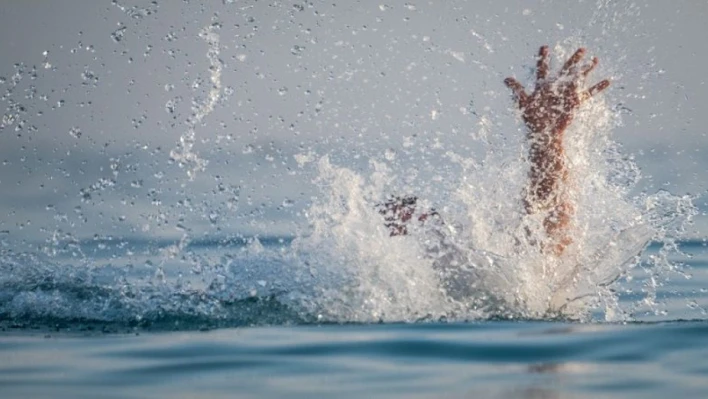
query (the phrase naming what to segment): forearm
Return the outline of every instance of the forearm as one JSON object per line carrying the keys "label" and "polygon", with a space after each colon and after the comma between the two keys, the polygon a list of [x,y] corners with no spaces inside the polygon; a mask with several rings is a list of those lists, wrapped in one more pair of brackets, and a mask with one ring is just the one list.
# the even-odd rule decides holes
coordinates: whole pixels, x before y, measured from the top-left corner
{"label": "forearm", "polygon": [[580,90],[586,77],[598,64],[598,58],[592,58],[591,63],[580,64],[586,50],[580,48],[565,62],[556,76],[549,77],[549,46],[541,46],[537,60],[535,88],[529,94],[514,77],[506,78],[504,82],[512,90],[524,122],[528,129],[530,170],[528,186],[524,201],[527,214],[540,213],[546,214],[543,223],[548,237],[553,239],[548,248],[557,255],[561,254],[566,246],[573,241],[568,235],[568,230],[575,207],[567,189],[568,181],[568,173],[563,144],[564,132],[571,122],[576,111],[582,103],[609,86],[610,82],[606,79],[585,90]]}
{"label": "forearm", "polygon": [[527,201],[543,207],[554,205],[548,201],[558,198],[558,194],[567,178],[567,174],[565,158],[565,153],[563,145],[563,131],[553,132],[555,133],[530,131],[528,137],[530,142],[529,155],[530,166],[529,177],[529,188]]}

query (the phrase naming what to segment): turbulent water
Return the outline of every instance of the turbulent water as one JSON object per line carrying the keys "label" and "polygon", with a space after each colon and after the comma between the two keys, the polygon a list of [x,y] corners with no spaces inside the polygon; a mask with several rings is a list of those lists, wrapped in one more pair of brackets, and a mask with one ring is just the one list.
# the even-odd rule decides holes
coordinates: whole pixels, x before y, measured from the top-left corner
{"label": "turbulent water", "polygon": [[[449,150],[442,155],[460,171],[455,177],[443,176],[433,167],[429,180],[402,178],[393,152],[381,160],[371,159],[362,171],[335,164],[328,155],[298,154],[301,169],[310,168],[317,193],[304,213],[306,221],[295,236],[263,241],[257,237],[217,238],[201,242],[190,236],[186,226],[179,242],[139,241],[118,238],[107,240],[54,240],[40,253],[17,253],[7,243],[0,259],[0,316],[15,323],[69,323],[76,321],[124,326],[190,321],[212,325],[273,324],[309,322],[371,322],[386,321],[511,319],[634,320],[637,312],[661,313],[662,303],[656,301],[657,289],[664,281],[687,273],[680,263],[669,258],[683,254],[677,245],[696,212],[691,196],[678,197],[665,191],[628,196],[640,176],[639,169],[610,137],[617,118],[600,99],[586,105],[567,134],[571,191],[577,209],[572,229],[573,243],[562,257],[547,256],[529,236],[542,234],[542,220],[524,214],[521,195],[528,176],[524,141],[512,145],[502,140],[480,141],[484,156],[475,159]],[[419,209],[435,208],[444,222],[413,223],[407,236],[391,237],[377,206],[393,193],[420,195]],[[195,124],[208,115],[218,94],[220,68],[212,68],[213,89],[208,102],[196,109],[179,151],[171,153],[192,177],[206,166],[192,150]],[[642,296],[635,303],[620,305],[617,297],[630,280]],[[208,29],[205,34],[212,45],[218,45],[218,36]],[[657,249],[650,257],[643,254],[652,241]],[[446,199],[444,204],[427,199],[425,194]],[[210,60],[219,53],[210,48]]]}
{"label": "turbulent water", "polygon": [[[694,397],[706,392],[702,347],[708,303],[707,234],[694,224],[701,215],[701,193],[685,193],[685,175],[664,182],[646,174],[635,155],[644,151],[620,143],[618,135],[641,134],[654,122],[662,135],[679,130],[667,115],[651,113],[651,122],[639,123],[650,102],[686,109],[689,102],[651,91],[664,70],[654,63],[654,31],[648,33],[641,12],[664,6],[607,1],[579,2],[571,13],[555,1],[532,9],[461,1],[396,4],[226,1],[210,4],[114,1],[69,14],[57,4],[9,6],[1,54],[14,64],[0,64],[0,189],[0,371],[0,389],[12,397],[54,397],[58,386],[66,397],[105,397],[102,387],[125,387],[122,397],[192,397],[206,390],[214,397],[348,396],[439,397],[441,391],[477,397],[664,397],[675,393]],[[502,81],[509,75],[531,85],[538,45],[550,44],[553,72],[581,45],[602,59],[587,84],[610,78],[613,86],[583,104],[565,135],[569,195],[575,208],[571,229],[572,243],[560,258],[543,252],[543,215],[527,215],[522,203],[530,172],[526,127]],[[380,208],[390,198],[416,196],[417,209],[405,235],[392,236]],[[57,14],[33,25],[60,23],[41,35],[16,21]],[[701,163],[678,150],[675,161]],[[691,188],[703,184],[696,173]]]}
{"label": "turbulent water", "polygon": [[[483,283],[510,284],[493,274],[496,269],[477,271],[475,262],[454,276],[460,279],[445,283],[430,264],[433,260],[410,253],[417,243],[412,237],[366,253],[353,243],[350,250],[363,251],[353,258],[346,254],[336,257],[327,251],[305,252],[298,240],[275,239],[260,241],[256,239],[227,244],[195,243],[184,249],[185,262],[172,259],[155,266],[150,259],[140,264],[121,264],[125,259],[113,256],[115,247],[93,244],[91,259],[92,264],[100,259],[108,262],[97,266],[53,263],[30,255],[4,257],[0,296],[3,328],[71,331],[87,329],[120,332],[147,330],[180,330],[257,325],[278,325],[395,321],[412,322],[555,318],[590,320],[663,320],[703,317],[705,303],[701,260],[695,263],[695,281],[683,276],[664,286],[654,270],[657,258],[671,266],[664,244],[656,243],[640,257],[631,256],[633,268],[617,278],[617,264],[612,264],[608,275],[593,274],[603,285],[586,287],[578,296],[603,299],[602,306],[583,300],[577,313],[531,314],[526,304],[507,302],[489,293],[502,286],[486,286],[468,276],[484,277]],[[505,261],[493,255],[479,255],[471,260],[489,268]],[[674,249],[701,256],[704,251],[702,244],[688,242]],[[399,266],[375,263],[377,257],[407,260]],[[143,257],[160,250],[149,245],[132,244],[134,249],[142,246]],[[682,288],[681,280],[692,281],[692,289]],[[616,252],[608,250],[610,259],[616,259]],[[648,286],[647,281],[654,278],[655,287]],[[683,274],[691,267],[682,263]]]}
{"label": "turbulent water", "polygon": [[[194,243],[184,251],[201,264],[218,262],[220,272],[206,288],[197,288],[168,273],[162,283],[153,283],[152,265],[112,265],[80,273],[76,265],[49,265],[28,257],[18,259],[11,270],[5,262],[2,303],[4,315],[0,327],[0,386],[5,397],[63,398],[76,397],[253,397],[344,397],[431,398],[443,395],[495,398],[661,398],[670,395],[700,397],[706,393],[706,336],[705,308],[708,304],[708,253],[703,242],[676,243],[693,258],[682,267],[691,270],[692,279],[680,278],[653,290],[651,305],[636,306],[647,300],[643,285],[625,278],[616,293],[619,308],[634,309],[633,318],[665,322],[599,323],[580,324],[561,321],[507,321],[479,319],[455,322],[471,315],[466,313],[440,320],[438,316],[420,311],[435,301],[416,298],[425,305],[417,309],[401,309],[391,296],[383,298],[396,313],[378,315],[416,323],[353,324],[357,317],[372,322],[374,312],[385,308],[379,303],[372,304],[371,288],[326,291],[323,287],[342,287],[342,273],[317,274],[292,282],[292,263],[283,263],[291,243],[264,239],[260,242],[222,244]],[[633,271],[639,281],[663,250],[659,243],[645,250],[642,263]],[[93,258],[110,259],[116,248],[83,248]],[[302,288],[302,281],[331,281],[312,290]],[[346,298],[349,290],[353,298],[369,298],[363,305]],[[294,295],[293,285],[309,296]],[[326,305],[328,312],[312,313]],[[398,275],[404,285],[414,284]],[[304,308],[305,299],[315,302]]]}

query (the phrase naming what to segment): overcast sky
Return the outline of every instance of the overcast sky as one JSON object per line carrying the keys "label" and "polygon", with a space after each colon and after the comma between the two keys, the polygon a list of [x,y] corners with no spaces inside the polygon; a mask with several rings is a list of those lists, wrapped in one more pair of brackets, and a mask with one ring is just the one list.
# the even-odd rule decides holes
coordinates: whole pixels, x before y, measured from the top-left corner
{"label": "overcast sky", "polygon": [[[697,204],[706,210],[708,152],[708,89],[705,76],[708,3],[697,1],[386,1],[129,1],[3,1],[0,7],[0,106],[4,115],[0,132],[0,229],[6,242],[82,239],[95,236],[180,237],[184,228],[193,234],[293,234],[303,218],[297,214],[316,195],[311,183],[313,170],[299,167],[295,154],[328,154],[339,164],[360,169],[368,159],[385,158],[387,148],[400,152],[400,167],[405,169],[406,159],[419,159],[431,143],[473,155],[480,149],[470,138],[484,112],[495,115],[494,137],[518,134],[509,96],[502,82],[510,74],[528,82],[538,46],[582,44],[602,60],[595,78],[612,77],[613,85],[606,95],[611,108],[621,111],[623,124],[613,135],[636,160],[645,176],[637,189],[652,192],[662,188],[677,194],[695,194]],[[171,160],[190,140],[194,136],[193,154],[207,165],[190,180],[186,171]],[[693,235],[708,237],[708,227],[702,217]],[[209,95],[218,80],[218,102],[209,104]]]}

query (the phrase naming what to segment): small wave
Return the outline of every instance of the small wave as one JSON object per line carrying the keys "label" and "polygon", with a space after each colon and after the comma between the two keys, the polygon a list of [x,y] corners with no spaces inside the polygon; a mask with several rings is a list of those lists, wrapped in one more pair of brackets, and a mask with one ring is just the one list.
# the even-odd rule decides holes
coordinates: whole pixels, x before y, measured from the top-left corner
{"label": "small wave", "polygon": [[183,283],[141,284],[129,281],[123,269],[107,267],[90,269],[69,265],[64,266],[41,261],[34,256],[21,255],[11,261],[6,258],[0,266],[0,328],[28,330],[99,331],[124,332],[134,330],[189,330],[247,326],[282,325],[309,323],[315,319],[295,310],[274,294],[262,295],[246,293],[239,297],[235,289],[227,294],[226,289],[213,286],[203,289],[192,289]]}

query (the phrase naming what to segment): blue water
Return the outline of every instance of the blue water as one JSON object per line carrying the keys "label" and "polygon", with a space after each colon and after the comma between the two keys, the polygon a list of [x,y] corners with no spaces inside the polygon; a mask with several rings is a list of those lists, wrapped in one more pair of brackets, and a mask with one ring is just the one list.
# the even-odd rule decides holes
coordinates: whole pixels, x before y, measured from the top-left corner
{"label": "blue water", "polygon": [[[659,6],[660,2],[545,1],[535,5],[496,1],[396,2],[197,2],[112,0],[67,7],[59,2],[3,2],[0,74],[0,322],[0,399],[17,398],[313,397],[628,398],[707,397],[708,264],[701,156],[700,79],[692,43],[705,37],[700,5]],[[611,87],[585,104],[566,133],[570,195],[575,205],[572,249],[562,258],[544,257],[542,218],[523,212],[521,196],[528,186],[526,130],[503,82],[508,75],[530,84],[539,45],[553,48],[553,71],[581,45],[601,61],[587,85],[610,78]],[[434,209],[442,218],[410,227],[408,236],[391,238],[376,207],[392,195],[417,195],[421,212]]]}
{"label": "blue water", "polygon": [[129,335],[40,334],[30,331],[5,335],[0,341],[0,385],[4,398],[186,398],[203,397],[220,398],[341,397],[431,398],[444,397],[496,398],[631,398],[704,397],[708,391],[708,323],[703,321],[618,325],[488,321],[456,324],[425,323],[421,324],[346,325],[247,328]]}
{"label": "blue water", "polygon": [[[75,23],[56,12],[57,23],[71,29],[65,38],[50,28],[41,44],[16,46],[31,49],[35,59],[6,50],[3,55],[16,64],[0,70],[7,113],[2,120],[4,154],[0,180],[9,191],[0,223],[0,398],[300,397],[649,398],[708,396],[706,344],[708,321],[708,252],[702,231],[692,225],[700,207],[699,195],[678,195],[682,178],[656,191],[662,177],[644,184],[633,156],[614,141],[615,131],[648,111],[622,122],[625,99],[656,92],[648,83],[660,74],[656,60],[627,57],[628,49],[652,46],[632,6],[588,5],[567,21],[593,19],[587,32],[552,34],[537,17],[564,29],[540,8],[502,13],[464,1],[445,8],[431,2],[403,7],[275,4],[202,6],[200,11],[166,2],[144,10],[114,0],[109,11],[87,8]],[[563,258],[544,257],[542,220],[520,213],[520,196],[527,184],[526,144],[508,94],[500,95],[506,72],[522,80],[539,40],[549,41],[557,55],[591,43],[608,69],[593,77],[644,76],[639,84],[619,79],[610,96],[591,100],[566,134],[575,187],[570,191],[577,210],[572,247]],[[409,226],[408,235],[392,238],[376,206],[390,195],[419,195],[419,210],[438,209],[442,218]],[[587,39],[595,24],[604,31],[596,43]],[[623,40],[626,25],[641,42]],[[32,36],[17,26],[13,38]],[[407,23],[416,9],[424,19]],[[657,127],[675,129],[667,118]],[[294,237],[253,237],[291,233]]]}
{"label": "blue water", "polygon": [[[0,300],[0,388],[2,398],[134,398],[253,397],[266,398],[359,397],[420,398],[451,397],[497,398],[631,398],[704,397],[708,392],[708,324],[704,310],[708,305],[708,255],[702,242],[682,242],[684,273],[658,287],[656,294],[657,307],[650,311],[630,304],[643,300],[641,290],[626,280],[617,285],[619,302],[635,313],[628,313],[626,322],[605,322],[598,316],[582,323],[565,320],[501,320],[493,315],[485,319],[467,320],[428,317],[384,323],[357,323],[345,320],[322,320],[293,308],[277,292],[241,297],[223,297],[225,290],[202,290],[186,282],[131,286],[127,281],[140,279],[140,267],[120,265],[136,257],[115,256],[115,248],[102,247],[90,256],[112,262],[82,274],[80,264],[40,264],[37,258],[16,257],[15,270],[6,264]],[[207,257],[211,253],[222,262],[230,251],[207,242],[195,244],[185,252]],[[264,240],[266,248],[288,248],[288,240]],[[273,260],[260,253],[263,268],[274,268]],[[19,269],[40,268],[42,273],[18,273]],[[228,283],[235,293],[240,288],[234,276]],[[644,257],[653,256],[657,245],[647,248]]]}

